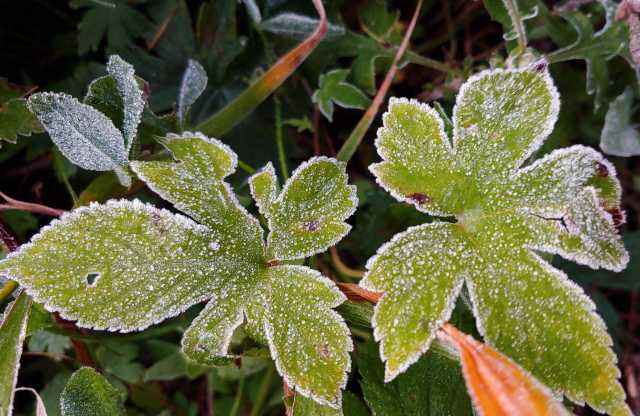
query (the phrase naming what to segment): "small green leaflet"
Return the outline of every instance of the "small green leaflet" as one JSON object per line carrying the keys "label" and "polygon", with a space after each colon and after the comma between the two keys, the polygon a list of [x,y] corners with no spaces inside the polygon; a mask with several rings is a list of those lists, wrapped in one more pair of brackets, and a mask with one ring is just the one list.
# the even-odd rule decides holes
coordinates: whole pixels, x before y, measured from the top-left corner
{"label": "small green leaflet", "polygon": [[183,75],[179,91],[177,108],[176,112],[179,120],[183,123],[186,112],[190,107],[202,93],[205,89],[207,85],[208,79],[205,69],[196,61],[192,59],[189,59],[187,66]]}
{"label": "small green leaflet", "polygon": [[554,63],[574,59],[581,59],[587,62],[587,92],[595,95],[595,108],[600,107],[605,99],[605,92],[610,82],[607,65],[609,60],[613,59],[619,55],[623,57],[636,72],[636,78],[640,81],[640,69],[634,64],[629,47],[630,39],[628,22],[615,22],[615,14],[617,3],[606,0],[598,0],[604,8],[606,13],[606,25],[596,33],[589,17],[580,12],[567,7],[563,8],[561,15],[569,21],[578,33],[578,38],[574,43],[568,46],[554,51],[546,55],[547,62]]}
{"label": "small green leaflet", "polygon": [[144,3],[149,0],[116,0],[112,1],[74,0],[69,4],[73,8],[90,7],[79,24],[80,32],[78,36],[78,54],[83,55],[91,51],[97,51],[102,38],[106,35],[109,46],[114,47],[126,47],[134,45],[134,39],[143,35],[151,26],[149,21],[144,14],[128,4]]}
{"label": "small green leaflet", "polygon": [[141,117],[145,104],[138,82],[134,74],[134,68],[117,55],[112,55],[107,64],[107,69],[110,75],[115,81],[123,113],[122,131],[125,144],[125,148],[128,152],[131,148],[136,138],[138,125],[141,121]]}
{"label": "small green leaflet", "polygon": [[11,83],[5,78],[0,78],[0,140],[4,140],[11,143],[15,143],[17,139],[17,135],[29,136],[33,133],[43,132],[44,128],[34,115],[30,113],[26,105],[26,100],[20,97],[27,91],[27,88]]}
{"label": "small green leaflet", "polygon": [[326,157],[316,157],[298,167],[287,182],[280,195],[276,195],[276,184],[277,180],[273,166],[270,162],[262,171],[249,179],[252,192],[261,212],[267,219],[271,232],[268,238],[267,255],[270,260],[293,260],[307,257],[325,250],[329,247],[338,243],[351,229],[351,225],[343,222],[355,212],[358,203],[355,186],[347,184],[347,177],[345,173],[346,164]]}
{"label": "small green leaflet", "polygon": [[629,85],[625,91],[612,102],[606,115],[603,129],[601,135],[600,147],[604,153],[612,155],[627,157],[640,154],[640,135],[631,123],[631,110],[633,98],[633,93],[632,89]]}
{"label": "small green leaflet", "polygon": [[370,166],[379,183],[400,201],[406,202],[431,215],[455,217],[457,222],[435,222],[412,227],[385,244],[367,263],[368,271],[360,284],[368,290],[387,291],[376,306],[373,322],[375,337],[380,343],[381,358],[386,362],[385,381],[390,381],[403,372],[428,349],[438,328],[449,319],[455,300],[466,282],[479,331],[488,343],[532,373],[556,393],[614,415],[629,415],[614,354],[609,347],[612,343],[601,318],[594,312],[595,305],[576,284],[540,257],[536,252],[556,254],[581,264],[618,271],[623,270],[629,259],[615,228],[625,217],[620,210],[620,188],[613,165],[592,149],[580,146],[557,150],[527,167],[521,166],[551,133],[559,111],[559,96],[542,60],[525,69],[484,71],[472,77],[460,89],[453,117],[454,132],[453,147],[444,131],[444,122],[435,110],[426,105],[404,99],[392,99],[375,143],[384,162]]}
{"label": "small green leaflet", "polygon": [[353,108],[364,109],[369,106],[371,102],[367,96],[354,86],[345,82],[344,81],[350,71],[347,70],[335,70],[320,76],[319,85],[319,89],[315,91],[312,98],[314,103],[318,103],[318,107],[324,116],[331,122],[334,108],[334,103],[346,108]]}
{"label": "small green leaflet", "polygon": [[[0,264],[0,272],[18,280],[50,310],[54,310],[86,327],[125,331],[140,330],[182,312],[195,303],[211,300],[185,333],[182,343],[184,352],[190,359],[205,365],[227,365],[238,357],[228,351],[233,331],[245,322],[244,331],[269,346],[278,370],[288,384],[319,402],[339,408],[350,365],[351,340],[344,320],[333,309],[346,299],[331,280],[308,267],[288,265],[272,266],[269,261],[323,250],[348,232],[349,226],[341,221],[358,205],[353,187],[347,185],[344,164],[325,158],[313,159],[299,168],[289,180],[270,208],[274,223],[283,217],[300,224],[311,221],[318,226],[309,234],[308,250],[301,246],[294,235],[298,228],[280,227],[271,233],[297,245],[284,254],[270,247],[282,247],[281,241],[270,235],[266,251],[259,222],[242,208],[224,178],[235,171],[238,158],[225,144],[200,134],[185,133],[181,136],[171,135],[161,140],[178,161],[132,162],[132,168],[151,188],[193,219],[134,201],[116,201],[79,208],[55,221]],[[326,201],[330,211],[310,203],[317,200]],[[89,282],[88,277],[98,275]]]}
{"label": "small green leaflet", "polygon": [[29,109],[41,121],[60,150],[68,159],[84,169],[102,171],[114,170],[122,183],[127,187],[130,183],[130,178],[123,167],[129,164],[128,153],[125,147],[125,142],[122,134],[108,117],[88,105],[80,103],[77,99],[62,93],[38,93],[30,96],[28,102]]}
{"label": "small green leaflet", "polygon": [[74,373],[70,379],[60,398],[60,402],[63,416],[126,416],[126,412],[123,404],[120,399],[120,394],[115,388],[110,385],[108,381],[92,368],[84,367]]}
{"label": "small green leaflet", "polygon": [[8,416],[12,415],[14,389],[16,385],[22,350],[22,346],[25,336],[29,311],[31,303],[31,299],[23,290],[16,300],[8,306],[0,330],[0,416]]}

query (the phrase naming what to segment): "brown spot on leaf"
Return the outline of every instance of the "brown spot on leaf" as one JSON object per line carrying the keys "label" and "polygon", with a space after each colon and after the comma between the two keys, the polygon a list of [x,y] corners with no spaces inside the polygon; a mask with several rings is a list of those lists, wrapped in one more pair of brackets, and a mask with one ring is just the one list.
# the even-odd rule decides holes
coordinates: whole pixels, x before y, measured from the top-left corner
{"label": "brown spot on leaf", "polygon": [[239,359],[234,360],[233,364],[239,369],[243,368],[242,367],[242,362],[241,358],[237,358]]}
{"label": "brown spot on leaf", "polygon": [[406,197],[420,205],[426,204],[431,202],[433,199],[427,195],[423,193],[415,193]]}
{"label": "brown spot on leaf", "polygon": [[609,175],[609,173],[608,169],[604,164],[597,162],[596,162],[598,174],[599,177],[605,177]]}
{"label": "brown spot on leaf", "polygon": [[320,226],[320,222],[317,220],[312,220],[308,221],[305,221],[304,224],[305,228],[309,231],[313,231],[317,230]]}
{"label": "brown spot on leaf", "polygon": [[538,72],[543,72],[547,70],[548,63],[545,60],[541,60],[533,64],[532,69],[533,71]]}
{"label": "brown spot on leaf", "polygon": [[156,212],[152,212],[151,215],[151,217],[156,226],[159,225],[160,221],[161,221],[161,217]]}
{"label": "brown spot on leaf", "polygon": [[313,344],[315,349],[317,353],[324,357],[329,358],[330,358],[330,352],[329,347],[327,342],[320,344]]}
{"label": "brown spot on leaf", "polygon": [[616,208],[613,208],[605,210],[612,215],[612,219],[614,224],[616,227],[620,225],[624,222],[624,217],[623,213],[620,209]]}

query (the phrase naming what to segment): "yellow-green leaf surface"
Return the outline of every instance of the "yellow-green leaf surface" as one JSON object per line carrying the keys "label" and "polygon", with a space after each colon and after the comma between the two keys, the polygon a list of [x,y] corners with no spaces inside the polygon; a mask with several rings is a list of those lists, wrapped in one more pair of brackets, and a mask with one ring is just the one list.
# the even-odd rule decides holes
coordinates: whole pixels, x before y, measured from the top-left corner
{"label": "yellow-green leaf surface", "polygon": [[25,337],[28,317],[31,303],[31,298],[23,291],[13,303],[7,307],[3,321],[0,327],[0,416],[8,416],[12,414],[14,389],[16,385],[21,354],[22,354],[22,345]]}
{"label": "yellow-green leaf surface", "polygon": [[[331,280],[304,266],[271,266],[266,256],[261,226],[238,203],[230,187],[223,179],[235,170],[237,157],[226,145],[199,134],[186,133],[182,136],[173,135],[161,140],[178,161],[132,162],[132,169],[155,191],[191,217],[187,217],[135,201],[114,201],[77,209],[57,220],[0,264],[0,272],[18,281],[51,311],[58,311],[67,318],[77,320],[80,326],[123,331],[139,330],[178,314],[194,304],[211,299],[185,334],[182,343],[185,354],[200,364],[227,365],[238,357],[229,351],[232,333],[245,322],[246,332],[268,345],[281,376],[302,394],[338,409],[350,366],[349,353],[352,343],[344,320],[333,309],[346,299]],[[337,164],[329,163],[326,176],[333,174]],[[336,181],[347,181],[341,176],[336,176]],[[317,186],[311,181],[306,187]]]}
{"label": "yellow-green leaf surface", "polygon": [[285,184],[281,193],[276,198],[275,191],[276,176],[273,168],[270,164],[261,172],[250,178],[252,192],[258,202],[261,212],[268,218],[269,230],[267,253],[269,260],[292,260],[307,257],[325,250],[329,247],[338,243],[350,230],[351,226],[344,221],[354,213],[357,206],[356,186],[347,184],[346,163],[323,157],[315,157],[299,166]]}
{"label": "yellow-green leaf surface", "polygon": [[465,282],[468,287],[478,328],[488,344],[516,361],[559,395],[563,393],[572,400],[615,415],[631,414],[626,406],[610,338],[593,302],[565,275],[539,256],[538,252],[552,253],[584,265],[618,271],[624,268],[629,258],[614,227],[625,218],[619,209],[620,189],[613,165],[592,149],[580,146],[557,150],[530,165],[523,165],[552,131],[559,109],[559,96],[542,60],[525,69],[484,71],[470,78],[460,89],[453,117],[454,133],[452,145],[445,133],[443,121],[434,109],[412,100],[392,99],[376,143],[383,162],[370,166],[379,183],[397,199],[415,205],[416,209],[433,215],[455,217],[455,222],[436,222],[413,227],[397,235],[369,260],[362,286],[370,290],[386,292],[377,305],[373,319],[375,339],[381,341],[380,352],[386,364],[385,380],[392,380],[420,358],[432,342],[436,329],[449,319],[454,302]]}
{"label": "yellow-green leaf surface", "polygon": [[70,379],[60,398],[60,403],[63,416],[124,416],[127,414],[123,404],[120,399],[120,392],[110,385],[108,381],[92,368],[84,367],[74,373]]}

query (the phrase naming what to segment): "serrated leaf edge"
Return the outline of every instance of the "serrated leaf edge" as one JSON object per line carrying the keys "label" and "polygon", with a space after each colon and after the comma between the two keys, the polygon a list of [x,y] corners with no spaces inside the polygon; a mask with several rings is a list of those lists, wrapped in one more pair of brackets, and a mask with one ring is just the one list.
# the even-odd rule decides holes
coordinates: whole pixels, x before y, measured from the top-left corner
{"label": "serrated leaf edge", "polygon": [[[355,185],[348,185],[348,176],[346,173],[346,163],[339,161],[334,158],[323,156],[318,157],[314,157],[304,162],[292,173],[291,177],[287,180],[278,196],[272,203],[282,203],[286,195],[286,191],[302,172],[308,167],[321,162],[326,162],[333,163],[341,172],[347,188],[351,190],[351,196],[347,199],[353,203],[351,207],[344,217],[343,222],[355,213],[358,204],[357,189]],[[324,252],[327,248],[336,244],[351,231],[352,227],[350,224],[346,224],[346,230],[344,234],[335,238],[325,247],[307,251],[295,256],[273,256],[272,260],[294,260],[308,257],[318,253]],[[268,226],[270,230],[273,229],[273,214],[268,220]],[[266,246],[266,250],[268,253],[268,248],[271,242],[271,233],[269,233]]]}
{"label": "serrated leaf edge", "polygon": [[[339,325],[350,335],[350,331],[345,320],[338,312],[333,309],[346,301],[347,297],[339,289],[331,279],[322,275],[322,273],[305,266],[291,265],[282,265],[274,267],[282,267],[290,269],[296,269],[305,273],[310,272],[314,275],[316,280],[326,285],[334,294],[338,295],[340,299],[333,303],[328,305],[328,311]],[[295,386],[297,392],[307,398],[311,398],[318,403],[340,410],[342,406],[342,394],[340,394],[336,403],[332,403],[315,395],[312,391],[300,388],[290,375],[281,368],[280,361],[274,348],[270,348],[271,354],[278,372],[288,385]],[[274,344],[273,337],[273,329],[266,316],[263,319],[263,324],[270,346]],[[351,359],[349,359],[340,384],[339,383],[340,390],[345,390],[348,379],[348,374],[352,369]],[[353,351],[354,346],[351,337],[347,337],[349,344],[346,351],[349,352]],[[267,309],[266,313],[270,312]]]}

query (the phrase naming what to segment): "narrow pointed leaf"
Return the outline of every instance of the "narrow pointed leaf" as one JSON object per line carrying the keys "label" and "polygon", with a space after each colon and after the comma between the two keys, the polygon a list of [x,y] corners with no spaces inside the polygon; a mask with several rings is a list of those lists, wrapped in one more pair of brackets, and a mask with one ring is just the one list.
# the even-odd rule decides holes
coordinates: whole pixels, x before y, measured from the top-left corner
{"label": "narrow pointed leaf", "polygon": [[120,100],[122,101],[123,117],[122,131],[126,149],[128,153],[136,139],[138,126],[140,122],[145,103],[135,75],[133,66],[124,61],[117,55],[112,55],[107,64],[107,70],[111,76],[115,81]]}
{"label": "narrow pointed leaf", "polygon": [[414,204],[418,210],[434,215],[455,217],[455,222],[436,222],[407,229],[382,248],[366,265],[369,270],[360,284],[368,290],[387,291],[377,305],[373,321],[375,338],[381,341],[381,356],[386,362],[386,377],[389,381],[418,359],[418,353],[428,348],[438,327],[447,320],[462,281],[467,283],[479,330],[488,344],[515,361],[558,394],[563,393],[570,399],[616,415],[629,415],[622,389],[609,335],[591,300],[561,272],[550,265],[533,251],[552,253],[581,264],[618,271],[624,268],[629,259],[614,226],[625,220],[620,208],[620,188],[613,166],[594,150],[580,146],[558,150],[522,169],[521,165],[541,144],[552,130],[558,114],[559,97],[542,60],[526,69],[485,71],[472,77],[461,87],[453,113],[454,135],[452,147],[444,131],[444,123],[434,109],[414,101],[392,100],[376,143],[384,162],[370,166],[380,184],[399,200]]}
{"label": "narrow pointed leaf", "polygon": [[192,59],[190,59],[183,75],[179,91],[177,109],[177,116],[181,123],[184,121],[184,118],[189,108],[204,91],[208,82],[208,78],[205,70],[200,63]]}
{"label": "narrow pointed leaf", "polygon": [[479,342],[469,335],[463,333],[446,323],[438,334],[440,338],[454,346],[459,352],[466,386],[480,415],[485,416],[504,414],[521,414],[547,416],[567,416],[571,414],[564,406],[553,397],[550,390],[527,372],[502,354]]}
{"label": "narrow pointed leaf", "polygon": [[260,213],[266,216],[270,215],[271,206],[277,197],[277,179],[275,169],[270,161],[260,172],[250,177],[249,180],[252,195],[258,207]]}
{"label": "narrow pointed leaf", "polygon": [[110,119],[93,108],[79,102],[74,98],[65,94],[39,93],[29,97],[28,104],[29,110],[36,115],[63,154],[71,161],[84,169],[102,171],[115,170],[127,186],[123,167],[129,164],[128,155],[123,136]]}
{"label": "narrow pointed leaf", "polygon": [[325,250],[340,241],[350,230],[351,226],[344,221],[354,213],[357,206],[356,187],[347,184],[346,163],[323,157],[310,159],[295,170],[292,176],[286,183],[277,199],[271,204],[268,217],[270,231],[267,252],[270,260],[291,260],[306,257]]}
{"label": "narrow pointed leaf", "polygon": [[18,371],[20,364],[20,358],[22,354],[22,345],[25,337],[31,299],[23,290],[13,304],[8,306],[0,330],[0,416],[8,416],[12,415],[14,390],[17,381]]}
{"label": "narrow pointed leaf", "polygon": [[633,97],[633,92],[631,87],[627,87],[625,91],[612,102],[607,113],[601,136],[600,147],[604,153],[619,156],[627,157],[640,154],[640,135],[631,123],[631,109]]}
{"label": "narrow pointed leaf", "polygon": [[74,373],[64,390],[60,398],[62,413],[63,416],[126,416],[126,411],[120,399],[120,392],[110,385],[106,379],[93,369],[88,367],[84,367]]}

